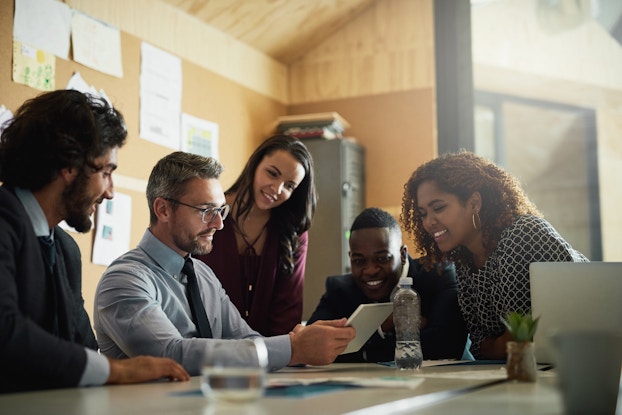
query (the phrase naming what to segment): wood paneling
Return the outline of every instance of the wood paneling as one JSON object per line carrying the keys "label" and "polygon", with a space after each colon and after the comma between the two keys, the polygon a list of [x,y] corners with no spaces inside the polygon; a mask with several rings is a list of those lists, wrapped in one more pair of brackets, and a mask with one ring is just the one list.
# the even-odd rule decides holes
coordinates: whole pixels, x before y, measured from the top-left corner
{"label": "wood paneling", "polygon": [[434,86],[433,12],[431,0],[383,0],[375,3],[361,15],[350,23],[331,35],[299,60],[290,65],[290,103],[295,104],[394,92],[430,88]]}
{"label": "wood paneling", "polygon": [[376,0],[207,0],[162,0],[192,15],[210,25],[286,64],[294,61],[305,54],[322,39],[328,36],[337,29],[347,24]]}
{"label": "wood paneling", "polygon": [[289,113],[298,114],[331,111],[336,111],[346,119],[353,126],[345,134],[352,137],[366,149],[366,207],[379,207],[399,215],[404,185],[416,167],[436,156],[434,101],[434,92],[431,88],[412,91],[400,92],[289,106]]}
{"label": "wood paneling", "polygon": [[[248,88],[284,103],[300,103],[433,87],[434,79],[432,0],[276,0],[272,1],[216,0],[109,0],[105,2],[94,0],[65,0],[70,6],[118,27],[125,31]],[[292,63],[289,68],[281,62]]]}

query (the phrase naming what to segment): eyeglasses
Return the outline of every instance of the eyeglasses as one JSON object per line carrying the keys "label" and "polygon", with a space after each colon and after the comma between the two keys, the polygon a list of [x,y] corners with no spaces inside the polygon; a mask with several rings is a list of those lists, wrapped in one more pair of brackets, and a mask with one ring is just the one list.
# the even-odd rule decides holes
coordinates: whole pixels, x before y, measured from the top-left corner
{"label": "eyeglasses", "polygon": [[163,198],[167,201],[185,206],[195,209],[201,212],[201,218],[202,222],[207,224],[211,222],[215,219],[217,215],[220,215],[223,222],[228,215],[230,210],[230,206],[226,204],[220,207],[212,207],[202,208],[187,204],[175,199],[169,198]]}

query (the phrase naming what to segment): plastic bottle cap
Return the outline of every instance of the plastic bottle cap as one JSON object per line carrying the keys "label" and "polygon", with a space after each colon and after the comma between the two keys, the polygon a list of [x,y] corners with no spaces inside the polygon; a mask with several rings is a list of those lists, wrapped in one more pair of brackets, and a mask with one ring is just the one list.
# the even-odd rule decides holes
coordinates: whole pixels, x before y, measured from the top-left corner
{"label": "plastic bottle cap", "polygon": [[401,277],[399,281],[399,285],[407,285],[411,286],[413,281],[412,278],[413,277]]}

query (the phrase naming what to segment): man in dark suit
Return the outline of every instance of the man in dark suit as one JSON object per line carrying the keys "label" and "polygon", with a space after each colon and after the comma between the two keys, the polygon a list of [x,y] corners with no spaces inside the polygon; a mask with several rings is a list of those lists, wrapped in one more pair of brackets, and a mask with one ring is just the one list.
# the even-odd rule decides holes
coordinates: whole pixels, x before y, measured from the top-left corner
{"label": "man in dark suit", "polygon": [[88,232],[91,227],[90,215],[94,212],[97,204],[113,197],[112,173],[116,168],[118,148],[123,145],[127,134],[122,116],[104,100],[69,90],[48,92],[28,101],[17,110],[14,118],[3,132],[0,141],[0,241],[0,369],[0,393],[17,391],[115,383],[132,383],[163,378],[187,380],[189,376],[182,367],[170,359],[143,357],[125,360],[112,360],[97,353],[97,346],[81,293],[81,260],[78,246],[72,238],[56,225],[63,220],[80,232]]}
{"label": "man in dark suit", "polygon": [[[414,290],[421,296],[422,324],[420,328],[422,348],[424,359],[461,359],[465,347],[467,332],[457,301],[457,288],[453,264],[439,264],[437,269],[425,270],[417,260],[410,257],[402,240],[401,230],[395,218],[387,212],[377,208],[367,208],[357,217],[352,225],[349,239],[351,274],[327,277],[326,290],[309,321],[349,317],[360,304],[390,301],[390,295],[402,275],[412,277]],[[340,355],[335,362],[382,362],[394,360],[395,342],[392,314],[358,352]]]}

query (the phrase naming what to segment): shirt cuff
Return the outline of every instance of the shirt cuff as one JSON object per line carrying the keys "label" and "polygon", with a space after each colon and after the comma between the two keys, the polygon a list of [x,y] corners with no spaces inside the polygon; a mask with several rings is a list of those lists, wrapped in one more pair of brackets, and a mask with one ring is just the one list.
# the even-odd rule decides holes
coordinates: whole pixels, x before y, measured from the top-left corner
{"label": "shirt cuff", "polygon": [[86,354],[86,365],[78,386],[96,386],[105,384],[109,377],[110,373],[110,363],[106,357],[91,349],[85,348]]}
{"label": "shirt cuff", "polygon": [[263,338],[268,351],[269,367],[270,370],[277,370],[286,366],[287,366],[291,359],[291,342],[289,334],[281,335]]}

